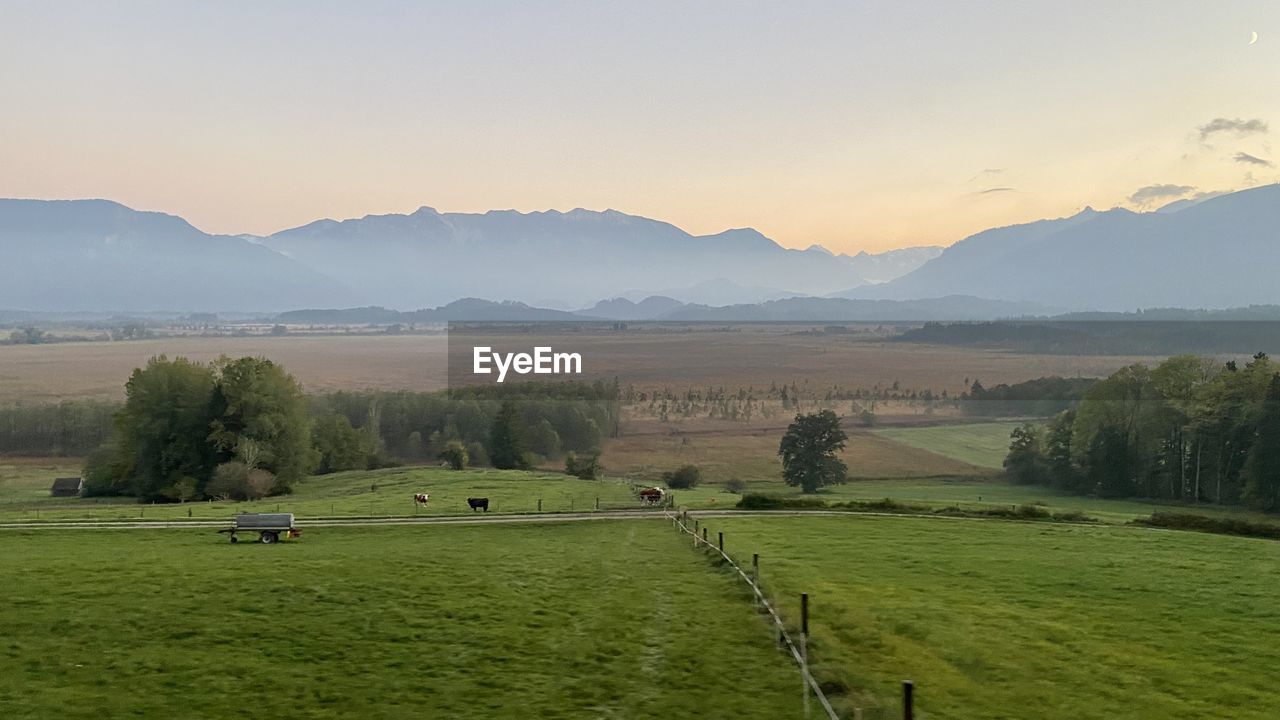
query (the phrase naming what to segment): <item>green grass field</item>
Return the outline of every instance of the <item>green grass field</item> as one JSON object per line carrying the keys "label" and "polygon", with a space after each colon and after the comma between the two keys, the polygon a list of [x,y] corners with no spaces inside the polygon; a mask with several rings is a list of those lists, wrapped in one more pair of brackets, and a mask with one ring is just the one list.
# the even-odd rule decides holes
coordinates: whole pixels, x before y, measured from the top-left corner
{"label": "green grass field", "polygon": [[[145,519],[228,518],[235,512],[293,512],[302,517],[453,515],[472,513],[466,501],[467,497],[489,497],[491,513],[536,512],[540,504],[543,512],[583,511],[603,510],[641,507],[629,484],[616,479],[584,481],[560,473],[507,471],[483,469],[456,472],[440,468],[407,468],[341,473],[309,478],[298,484],[293,494],[254,502],[196,502],[181,504],[141,505],[128,498],[49,498],[49,485],[59,472],[78,474],[77,468],[50,469],[48,465],[30,466],[0,465],[0,519]],[[414,506],[413,494],[426,491],[432,498],[426,507]]]}
{"label": "green grass field", "polygon": [[741,583],[715,573],[662,521],[638,520],[548,525],[309,529],[299,541],[272,546],[233,544],[207,530],[5,532],[0,565],[0,706],[6,719],[151,717],[412,718],[774,718],[799,716],[799,673],[773,644],[769,627],[752,613]]}
{"label": "green grass field", "polygon": [[1275,588],[1280,585],[1280,542],[1188,533],[965,520],[867,517],[811,518],[706,519],[712,535],[724,530],[727,550],[749,563],[752,551],[762,554],[762,581],[788,618],[797,618],[799,592],[811,594],[814,674],[832,685],[853,688],[844,709],[861,704],[867,718],[897,718],[900,680],[915,680],[921,718],[1045,719],[1178,718],[1271,719],[1280,703],[1274,668],[1280,667],[1280,604],[1275,603]]}
{"label": "green grass field", "polygon": [[922,449],[981,468],[1000,469],[1008,450],[1012,430],[1022,424],[1013,422],[985,422],[979,423],[921,427],[887,428],[876,430],[876,434],[911,447]]}
{"label": "green grass field", "polygon": [[[537,512],[540,499],[543,512],[595,511],[598,500],[600,511],[642,508],[627,482],[614,478],[587,482],[558,473],[502,471],[483,469],[455,472],[434,467],[353,472],[313,477],[299,484],[292,495],[244,503],[227,502],[143,505],[126,498],[51,498],[47,489],[54,476],[78,474],[78,468],[55,459],[0,465],[0,521],[35,520],[147,520],[228,519],[237,512],[295,512],[300,518],[473,515],[466,502],[467,497],[490,497],[492,513]],[[1160,504],[1136,500],[1115,500],[1066,495],[1045,487],[1013,485],[994,478],[960,477],[888,480],[855,480],[823,490],[818,496],[828,502],[889,499],[940,507],[955,505],[967,508],[1038,504],[1055,513],[1078,509],[1103,522],[1121,523],[1162,510],[1275,521],[1275,517],[1233,508]],[[674,501],[682,507],[705,510],[733,508],[741,497],[718,485],[706,484],[690,490],[673,491]],[[749,480],[747,491],[796,496],[800,492],[777,479]],[[432,499],[426,508],[416,507],[411,500],[415,492],[428,492]]]}

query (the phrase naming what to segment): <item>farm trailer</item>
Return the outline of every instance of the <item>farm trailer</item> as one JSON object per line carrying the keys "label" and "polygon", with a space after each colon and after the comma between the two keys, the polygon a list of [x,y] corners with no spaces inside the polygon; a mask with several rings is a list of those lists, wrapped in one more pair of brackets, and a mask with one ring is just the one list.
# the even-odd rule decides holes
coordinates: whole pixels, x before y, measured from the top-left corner
{"label": "farm trailer", "polygon": [[282,539],[293,539],[299,537],[300,532],[295,525],[293,513],[264,513],[260,514],[239,514],[235,516],[232,527],[217,531],[221,534],[229,534],[230,543],[235,543],[239,541],[236,533],[243,532],[258,532],[258,541],[264,544],[273,544]]}

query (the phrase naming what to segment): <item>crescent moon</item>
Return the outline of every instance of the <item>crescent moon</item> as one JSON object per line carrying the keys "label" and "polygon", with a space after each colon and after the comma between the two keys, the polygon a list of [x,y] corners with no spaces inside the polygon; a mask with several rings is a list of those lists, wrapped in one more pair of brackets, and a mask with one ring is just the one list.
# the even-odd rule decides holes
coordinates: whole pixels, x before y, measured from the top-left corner
{"label": "crescent moon", "polygon": [[1255,30],[1251,34],[1251,39],[1248,45],[1254,45],[1258,40],[1258,34]]}

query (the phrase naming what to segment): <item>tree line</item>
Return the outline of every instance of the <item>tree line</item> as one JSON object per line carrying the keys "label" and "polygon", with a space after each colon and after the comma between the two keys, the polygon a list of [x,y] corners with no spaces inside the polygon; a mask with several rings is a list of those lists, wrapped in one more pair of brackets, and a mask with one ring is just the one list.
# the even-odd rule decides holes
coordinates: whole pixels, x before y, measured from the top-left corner
{"label": "tree line", "polygon": [[1234,361],[1223,363],[1191,355],[1173,356],[1153,369],[1141,364],[1131,365],[1092,385],[1074,408],[1062,412],[1045,425],[1028,424],[1014,430],[1004,467],[1015,482],[1050,485],[1071,493],[1246,505],[1263,510],[1280,510],[1280,369],[1265,353],[1259,353],[1241,367]]}
{"label": "tree line", "polygon": [[283,367],[264,358],[221,359],[208,365],[160,355],[134,371],[127,383],[124,406],[77,404],[62,409],[12,408],[7,417],[29,432],[9,434],[29,447],[70,434],[78,425],[102,444],[88,456],[85,468],[86,494],[131,495],[143,500],[244,499],[287,493],[306,475],[441,459],[454,468],[475,464],[524,469],[546,458],[566,456],[579,475],[600,472],[595,457],[606,433],[617,431],[617,385],[608,383],[528,383],[499,388],[480,387],[441,392],[345,392],[309,397]]}
{"label": "tree line", "polygon": [[119,402],[99,401],[64,401],[55,404],[0,406],[0,452],[32,456],[83,456],[96,448],[108,439],[112,429],[113,419],[120,406]]}

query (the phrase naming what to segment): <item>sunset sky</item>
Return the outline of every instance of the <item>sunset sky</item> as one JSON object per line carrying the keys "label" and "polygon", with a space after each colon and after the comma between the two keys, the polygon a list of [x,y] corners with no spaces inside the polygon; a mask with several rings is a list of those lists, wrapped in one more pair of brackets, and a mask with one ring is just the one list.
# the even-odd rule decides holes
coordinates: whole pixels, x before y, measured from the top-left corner
{"label": "sunset sky", "polygon": [[424,204],[444,211],[612,209],[666,220],[698,234],[751,225],[788,247],[818,243],[846,253],[922,244],[948,244],[985,227],[1073,213],[1084,206],[1152,208],[1180,197],[1279,181],[1280,89],[1280,3],[1274,2],[789,2],[472,2],[71,3],[0,0],[0,197],[106,197],[136,208],[177,213],[207,232],[265,234],[321,218],[411,211]]}

